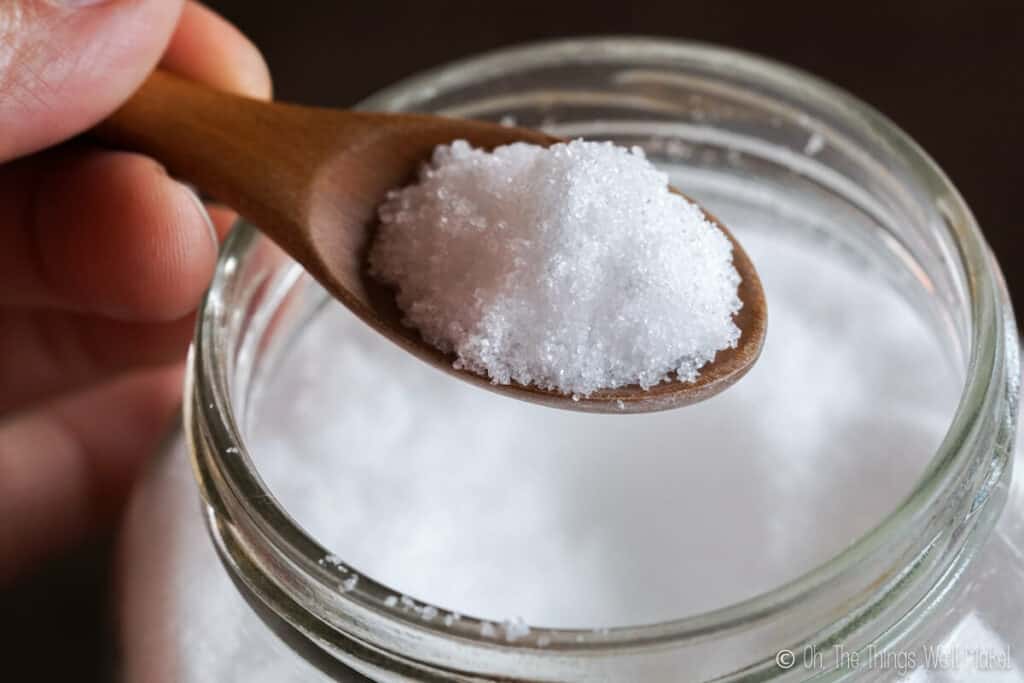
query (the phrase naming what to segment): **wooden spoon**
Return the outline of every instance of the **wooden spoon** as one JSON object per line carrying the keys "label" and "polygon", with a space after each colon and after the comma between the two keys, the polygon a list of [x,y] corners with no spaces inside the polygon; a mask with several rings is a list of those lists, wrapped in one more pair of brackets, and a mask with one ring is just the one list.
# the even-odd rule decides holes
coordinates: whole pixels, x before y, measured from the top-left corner
{"label": "wooden spoon", "polygon": [[388,190],[407,184],[436,146],[463,138],[476,147],[491,148],[518,140],[547,146],[560,140],[536,131],[483,122],[416,114],[377,113],[313,108],[260,101],[215,91],[158,70],[122,108],[95,130],[106,143],[147,154],[164,164],[173,175],[187,180],[217,200],[233,208],[286,251],[344,305],[380,333],[427,362],[466,381],[503,394],[549,406],[593,412],[645,412],[671,408],[706,400],[739,380],[758,358],[765,334],[766,308],[760,280],[745,251],[720,222],[708,214],[733,243],[733,262],[743,281],[738,290],[743,306],[734,319],[742,333],[737,348],[719,352],[692,384],[672,380],[645,390],[636,385],[599,391],[577,400],[561,393],[518,384],[498,385],[477,374],[452,368],[453,359],[425,342],[416,330],[404,325],[392,293],[367,277],[364,258],[376,223],[376,210]]}

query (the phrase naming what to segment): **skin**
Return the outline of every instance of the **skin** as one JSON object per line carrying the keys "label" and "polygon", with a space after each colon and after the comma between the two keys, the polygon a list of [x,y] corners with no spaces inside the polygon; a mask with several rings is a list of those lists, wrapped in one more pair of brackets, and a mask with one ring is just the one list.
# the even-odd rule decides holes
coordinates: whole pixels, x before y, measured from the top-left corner
{"label": "skin", "polygon": [[157,65],[222,89],[268,99],[271,94],[270,74],[258,50],[228,22],[197,3],[172,0],[3,0],[0,4],[0,524],[0,582],[10,580],[42,560],[115,522],[134,479],[169,427],[180,402],[182,365],[199,300],[214,270],[218,241],[234,218],[226,209],[203,206],[190,190],[169,177],[159,164],[140,155],[103,149],[78,136],[118,108]]}

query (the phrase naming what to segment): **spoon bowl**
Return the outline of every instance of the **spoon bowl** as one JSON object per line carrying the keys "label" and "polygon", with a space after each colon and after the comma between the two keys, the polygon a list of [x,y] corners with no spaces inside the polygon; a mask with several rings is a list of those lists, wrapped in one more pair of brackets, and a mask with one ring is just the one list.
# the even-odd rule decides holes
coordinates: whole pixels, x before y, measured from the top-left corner
{"label": "spoon bowl", "polygon": [[408,184],[436,146],[461,139],[485,150],[518,141],[547,146],[562,140],[537,131],[478,121],[417,114],[379,113],[316,108],[266,102],[216,91],[158,70],[123,107],[94,130],[108,144],[145,153],[163,163],[170,173],[192,183],[208,195],[238,211],[306,269],[325,289],[371,327],[419,358],[459,378],[489,390],[552,407],[594,412],[630,413],[663,410],[703,401],[732,385],[750,369],[759,356],[766,330],[766,307],[762,287],[753,264],[737,240],[717,219],[705,212],[733,244],[733,263],[741,278],[738,294],[744,306],[733,317],[741,332],[737,347],[720,351],[693,382],[669,381],[644,389],[637,385],[597,391],[583,398],[529,385],[492,383],[487,377],[453,367],[454,358],[425,342],[416,329],[404,325],[392,292],[367,276],[366,255],[375,230],[377,209],[389,190]]}

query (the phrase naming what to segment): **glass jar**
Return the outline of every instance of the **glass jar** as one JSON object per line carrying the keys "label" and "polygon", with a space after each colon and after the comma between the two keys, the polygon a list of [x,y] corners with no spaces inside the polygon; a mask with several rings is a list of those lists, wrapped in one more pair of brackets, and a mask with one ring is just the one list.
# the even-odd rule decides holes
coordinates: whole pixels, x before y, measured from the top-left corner
{"label": "glass jar", "polygon": [[[996,589],[966,570],[999,519],[1010,489],[1018,388],[1018,346],[1013,313],[996,265],[969,211],[948,179],[903,133],[867,106],[817,79],[764,60],[720,48],[642,39],[595,39],[557,42],[495,52],[409,79],[370,98],[362,107],[514,121],[567,137],[585,136],[642,146],[653,161],[677,168],[687,192],[712,209],[742,192],[791,197],[804,210],[837,217],[826,240],[883,278],[920,312],[963,380],[961,398],[941,444],[909,496],[878,525],[831,559],[775,589],[719,609],[645,625],[600,629],[532,629],[526,637],[495,639],[484,621],[439,610],[431,620],[395,599],[395,591],[350,567],[305,531],[279,503],[250,456],[247,430],[255,400],[304,328],[325,303],[325,294],[251,226],[239,225],[225,245],[213,285],[204,303],[189,363],[185,405],[185,438],[202,494],[204,516],[218,554],[238,590],[292,652],[245,631],[232,652],[202,652],[204,670],[233,681],[232,657],[267,658],[267,680],[287,680],[281,658],[304,659],[297,681],[313,675],[311,668],[345,681],[354,669],[377,681],[483,681],[873,680],[915,669],[891,654],[915,652],[919,643],[973,643],[963,624],[978,617],[977,596]],[[148,485],[129,516],[125,556],[125,641],[174,609],[173,591],[209,589],[211,601],[230,600],[217,578],[208,586],[175,584],[164,559],[139,557],[156,508],[181,503],[183,478],[163,462],[154,478],[179,482]],[[210,642],[194,624],[186,639],[165,633],[174,646],[126,644],[128,679],[162,680],[145,669],[162,656],[167,680],[188,680],[178,659],[210,649]],[[1017,495],[1002,524],[1021,526],[1024,501]],[[995,560],[1002,571],[1019,573],[1024,564],[1010,553]],[[1009,643],[1024,642],[1022,627],[1007,622]],[[984,624],[1005,613],[1006,603],[990,606]],[[162,598],[152,598],[153,582],[164,586]]]}

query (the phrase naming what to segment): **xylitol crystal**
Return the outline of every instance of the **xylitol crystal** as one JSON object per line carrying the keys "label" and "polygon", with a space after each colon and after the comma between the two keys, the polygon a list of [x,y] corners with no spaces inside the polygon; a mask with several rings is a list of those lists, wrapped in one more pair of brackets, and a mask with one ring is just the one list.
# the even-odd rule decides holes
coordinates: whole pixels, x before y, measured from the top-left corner
{"label": "xylitol crystal", "polygon": [[731,317],[742,306],[736,292],[740,279],[732,263],[732,244],[696,205],[669,190],[669,178],[650,163],[638,148],[628,149],[608,143],[575,141],[546,148],[520,143],[483,151],[461,141],[437,148],[415,184],[391,192],[379,211],[380,228],[370,253],[371,272],[394,289],[407,324],[417,328],[429,343],[456,356],[456,366],[487,376],[495,383],[517,382],[579,395],[630,384],[648,387],[668,379],[692,381],[719,350],[735,346],[740,334]]}

